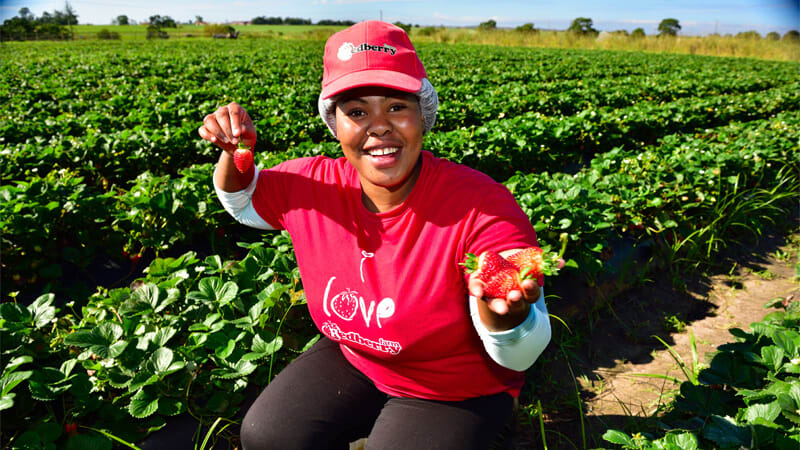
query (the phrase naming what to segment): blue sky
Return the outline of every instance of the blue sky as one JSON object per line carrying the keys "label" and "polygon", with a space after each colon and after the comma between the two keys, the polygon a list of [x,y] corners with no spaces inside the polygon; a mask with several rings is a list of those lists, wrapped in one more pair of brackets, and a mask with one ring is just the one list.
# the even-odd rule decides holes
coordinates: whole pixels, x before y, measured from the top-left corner
{"label": "blue sky", "polygon": [[[649,34],[654,34],[658,24],[664,18],[677,18],[682,26],[682,34],[693,35],[717,32],[722,34],[753,30],[764,34],[770,31],[776,31],[782,34],[791,29],[800,29],[800,0],[740,0],[718,1],[668,0],[608,0],[527,1],[511,0],[477,1],[461,0],[270,0],[266,1],[146,0],[70,0],[71,4],[78,14],[80,23],[107,24],[115,17],[123,14],[136,21],[143,21],[153,14],[166,15],[180,22],[191,20],[197,15],[210,22],[245,20],[258,16],[301,17],[315,21],[325,19],[347,19],[354,20],[379,19],[424,25],[472,26],[489,19],[495,20],[500,27],[514,27],[526,22],[533,22],[537,28],[565,29],[575,17],[587,17],[593,20],[595,28],[608,31],[641,27]],[[64,10],[64,0],[0,0],[0,21],[15,16],[21,7],[28,7],[37,17],[46,11]]]}

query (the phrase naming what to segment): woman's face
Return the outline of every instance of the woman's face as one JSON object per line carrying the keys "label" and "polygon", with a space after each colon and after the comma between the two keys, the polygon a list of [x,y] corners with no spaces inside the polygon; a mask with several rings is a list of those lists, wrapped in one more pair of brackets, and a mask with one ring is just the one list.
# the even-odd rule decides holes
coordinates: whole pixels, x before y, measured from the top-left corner
{"label": "woman's face", "polygon": [[387,88],[370,86],[351,90],[344,93],[336,103],[336,132],[345,156],[358,172],[365,194],[384,191],[400,194],[401,202],[411,192],[419,171],[416,164],[420,156],[424,126],[418,99],[412,94]]}

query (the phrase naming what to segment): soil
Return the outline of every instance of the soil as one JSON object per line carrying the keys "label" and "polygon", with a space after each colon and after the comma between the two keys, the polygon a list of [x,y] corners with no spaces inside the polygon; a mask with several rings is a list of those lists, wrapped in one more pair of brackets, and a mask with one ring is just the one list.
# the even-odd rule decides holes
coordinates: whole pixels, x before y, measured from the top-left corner
{"label": "soil", "polygon": [[[547,447],[553,449],[611,447],[601,436],[608,428],[632,431],[644,421],[653,418],[676,394],[679,383],[647,375],[667,375],[683,382],[688,379],[664,343],[668,344],[691,372],[693,366],[692,341],[693,334],[699,366],[710,360],[708,354],[721,345],[735,340],[728,330],[735,327],[747,330],[751,323],[759,321],[774,309],[763,306],[775,298],[800,301],[800,283],[796,278],[795,265],[799,263],[800,233],[787,237],[762,237],[756,245],[716,258],[715,271],[681,274],[677,281],[685,283],[685,289],[678,287],[667,273],[649,274],[651,281],[617,295],[599,310],[568,320],[573,334],[556,330],[564,327],[553,321],[554,335],[549,348],[534,368],[534,391],[527,401],[534,406],[541,401]],[[518,449],[544,448],[539,419],[534,413],[526,424],[524,410],[513,438],[503,447]],[[577,394],[581,399],[582,414],[577,408]]]}

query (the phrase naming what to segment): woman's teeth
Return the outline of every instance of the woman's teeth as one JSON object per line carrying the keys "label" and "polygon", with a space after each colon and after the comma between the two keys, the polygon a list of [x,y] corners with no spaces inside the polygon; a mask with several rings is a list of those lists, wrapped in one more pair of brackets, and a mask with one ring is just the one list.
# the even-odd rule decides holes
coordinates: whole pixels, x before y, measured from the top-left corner
{"label": "woman's teeth", "polygon": [[371,156],[381,156],[390,155],[398,152],[400,148],[396,147],[393,147],[389,148],[385,148],[373,149],[366,152]]}

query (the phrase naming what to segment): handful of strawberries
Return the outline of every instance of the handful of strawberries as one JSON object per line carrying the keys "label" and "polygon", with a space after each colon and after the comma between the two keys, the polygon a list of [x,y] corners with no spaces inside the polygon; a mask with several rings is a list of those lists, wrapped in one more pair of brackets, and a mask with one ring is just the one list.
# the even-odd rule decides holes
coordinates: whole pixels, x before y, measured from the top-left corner
{"label": "handful of strawberries", "polygon": [[544,275],[551,276],[556,275],[565,264],[563,257],[568,236],[565,232],[560,236],[561,246],[560,252],[545,252],[541,247],[529,247],[510,255],[507,259],[493,251],[486,251],[477,256],[468,252],[466,260],[463,264],[468,274],[477,273],[476,277],[485,283],[484,296],[491,298],[506,298],[509,292],[513,290],[518,290],[522,291],[521,282],[527,279],[536,279]]}

